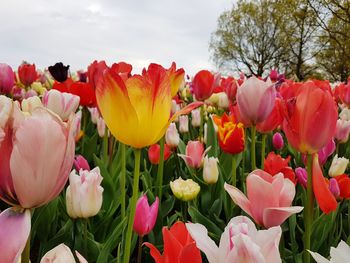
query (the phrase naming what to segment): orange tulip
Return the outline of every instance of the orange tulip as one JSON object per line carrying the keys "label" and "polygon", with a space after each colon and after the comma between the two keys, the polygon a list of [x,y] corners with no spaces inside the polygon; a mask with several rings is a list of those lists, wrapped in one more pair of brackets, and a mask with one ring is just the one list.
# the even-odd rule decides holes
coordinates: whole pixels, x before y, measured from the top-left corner
{"label": "orange tulip", "polygon": [[236,154],[242,152],[244,149],[245,140],[243,124],[239,122],[237,123],[233,115],[227,116],[225,112],[224,115],[220,118],[216,116],[213,119],[218,127],[218,139],[220,147],[224,152],[232,154]]}
{"label": "orange tulip", "polygon": [[156,143],[164,135],[167,128],[171,121],[181,114],[185,114],[202,104],[201,102],[191,104],[174,114],[170,120],[171,106],[171,84],[169,76],[166,70],[160,65],[154,64],[150,64],[147,70],[143,70],[142,75],[134,75],[124,80],[120,75],[110,68],[105,69],[97,81],[96,93],[97,101],[100,111],[111,133],[120,141],[135,148],[142,148]]}

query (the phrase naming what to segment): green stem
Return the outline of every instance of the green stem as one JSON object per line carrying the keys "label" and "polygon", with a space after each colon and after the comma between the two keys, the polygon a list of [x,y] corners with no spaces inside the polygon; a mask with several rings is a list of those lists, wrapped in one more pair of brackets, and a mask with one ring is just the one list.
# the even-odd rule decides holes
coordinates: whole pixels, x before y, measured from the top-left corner
{"label": "green stem", "polygon": [[86,130],[88,114],[86,107],[83,107],[82,110],[82,127],[83,135],[81,139],[81,154],[84,155],[84,143],[86,135]]}
{"label": "green stem", "polygon": [[138,194],[139,179],[140,173],[140,165],[141,153],[141,149],[135,149],[134,153],[135,155],[135,166],[134,171],[133,188],[133,192],[130,203],[130,208],[128,222],[126,235],[125,244],[124,259],[124,263],[128,263],[130,258],[131,249],[132,233],[133,224],[135,215],[136,205]]}
{"label": "green stem", "polygon": [[252,165],[251,169],[254,170],[256,169],[256,159],[255,150],[256,134],[256,128],[257,127],[253,126],[251,128],[251,167]]}
{"label": "green stem", "polygon": [[305,230],[304,235],[304,263],[310,263],[311,258],[310,254],[305,250],[310,250],[311,246],[311,235],[312,231],[313,215],[313,211],[314,199],[312,185],[312,155],[308,154],[307,157],[307,171],[308,175],[307,184],[307,198],[304,213]]}
{"label": "green stem", "polygon": [[180,201],[181,202],[182,214],[184,223],[185,222],[187,222],[187,202],[185,201]]}
{"label": "green stem", "polygon": [[103,158],[106,163],[109,159],[108,154],[108,143],[109,145],[108,138],[108,129],[106,129],[105,132],[105,134],[103,138]]}
{"label": "green stem", "polygon": [[139,236],[138,251],[137,259],[137,263],[141,263],[142,255],[142,250],[143,236]]}
{"label": "green stem", "polygon": [[29,263],[30,261],[30,244],[31,234],[29,234],[28,239],[26,243],[25,247],[21,255],[21,263]]}
{"label": "green stem", "polygon": [[200,119],[201,117],[200,122],[199,133],[199,137],[201,141],[204,140],[204,106],[203,104],[200,108]]}
{"label": "green stem", "polygon": [[236,186],[236,170],[237,162],[236,158],[237,159],[235,154],[233,154],[232,157],[232,168],[231,181],[231,185]]}
{"label": "green stem", "polygon": [[164,135],[160,140],[160,154],[157,175],[157,185],[159,202],[161,203],[162,195],[163,177],[164,159],[164,148],[165,142]]}
{"label": "green stem", "polygon": [[126,145],[120,142],[121,152],[121,171],[120,180],[121,198],[121,219],[124,219],[125,217],[125,213],[126,207],[125,203],[126,195],[126,188],[125,190],[126,184]]}
{"label": "green stem", "polygon": [[86,258],[88,254],[87,242],[88,244],[88,218],[83,218],[84,234],[83,232],[84,236],[84,254]]}
{"label": "green stem", "polygon": [[261,169],[264,169],[264,165],[265,155],[266,142],[267,134],[263,134],[262,137],[261,155]]}

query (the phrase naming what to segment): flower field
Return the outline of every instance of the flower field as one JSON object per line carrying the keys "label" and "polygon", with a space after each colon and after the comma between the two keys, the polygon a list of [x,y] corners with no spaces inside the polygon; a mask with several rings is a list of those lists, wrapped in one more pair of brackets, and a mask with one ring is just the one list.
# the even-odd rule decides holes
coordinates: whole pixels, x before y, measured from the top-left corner
{"label": "flower field", "polygon": [[350,252],[350,180],[349,175],[350,83],[331,83],[326,80],[310,79],[301,83],[288,78],[274,70],[264,77],[239,75],[239,77],[225,76],[204,69],[190,77],[174,63],[166,67],[153,63],[140,72],[133,72],[133,65],[123,62],[108,65],[103,61],[94,61],[84,70],[73,72],[61,62],[42,70],[37,69],[35,64],[23,63],[15,70],[5,63],[0,64],[0,263],[35,262],[105,262],[210,263],[349,262]]}

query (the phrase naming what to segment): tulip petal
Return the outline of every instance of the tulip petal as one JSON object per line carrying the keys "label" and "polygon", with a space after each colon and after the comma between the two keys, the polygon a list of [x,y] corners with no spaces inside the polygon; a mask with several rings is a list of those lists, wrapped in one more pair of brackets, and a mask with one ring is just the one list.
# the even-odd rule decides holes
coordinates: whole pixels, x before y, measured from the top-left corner
{"label": "tulip petal", "polygon": [[330,251],[330,255],[332,260],[332,262],[340,262],[338,263],[344,262],[344,263],[349,261],[350,250],[350,246],[346,244],[342,239],[336,248],[332,247],[331,247]]}
{"label": "tulip petal", "polygon": [[267,230],[262,230],[258,231],[256,236],[254,240],[256,244],[260,247],[261,251],[261,252],[264,256],[266,262],[273,263],[280,263],[281,259],[279,251],[279,244],[282,233],[282,231],[281,227],[277,226],[276,227],[272,227]]}
{"label": "tulip petal", "polygon": [[17,262],[24,248],[26,243],[29,236],[31,225],[31,216],[29,210],[25,210],[23,213],[14,211],[14,208],[8,208],[1,213],[0,216],[0,262]]}
{"label": "tulip petal", "polygon": [[319,263],[330,263],[330,261],[325,258],[318,253],[310,251],[309,249],[308,251],[316,262]]}
{"label": "tulip petal", "polygon": [[234,202],[245,212],[249,215],[252,216],[251,206],[250,202],[244,194],[237,188],[226,183],[224,184],[224,188],[228,193]]}
{"label": "tulip petal", "polygon": [[264,227],[268,228],[281,225],[287,218],[293,214],[301,212],[304,208],[300,206],[294,206],[292,207],[282,207],[270,208],[266,208],[263,213],[263,223]]}
{"label": "tulip petal", "polygon": [[313,189],[317,202],[319,205],[321,210],[326,214],[336,210],[337,208],[337,202],[335,198],[331,192],[330,192],[329,188],[326,183],[321,169],[319,164],[317,155],[314,155],[313,161],[312,172],[312,179]]}
{"label": "tulip petal", "polygon": [[152,244],[148,242],[146,242],[142,244],[146,246],[150,249],[150,254],[153,258],[155,262],[156,263],[163,263],[163,257],[157,248]]}
{"label": "tulip petal", "polygon": [[208,236],[208,232],[206,228],[202,225],[198,223],[195,224],[191,223],[186,223],[186,225],[187,229],[192,237],[195,241],[196,242],[196,246],[205,254],[209,262],[219,262],[218,255],[218,248],[214,241]]}
{"label": "tulip petal", "polygon": [[182,249],[178,262],[181,263],[189,263],[187,262],[196,263],[202,263],[201,253],[200,252],[196,245],[196,243],[192,242],[194,243],[189,244]]}

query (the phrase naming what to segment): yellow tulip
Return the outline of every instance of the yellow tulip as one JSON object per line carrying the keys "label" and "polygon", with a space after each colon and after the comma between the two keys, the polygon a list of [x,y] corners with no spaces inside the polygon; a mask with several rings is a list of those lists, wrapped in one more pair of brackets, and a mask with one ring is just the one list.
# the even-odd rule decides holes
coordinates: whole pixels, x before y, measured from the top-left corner
{"label": "yellow tulip", "polygon": [[171,106],[171,82],[169,72],[159,65],[155,64],[150,64],[147,70],[143,70],[142,75],[134,75],[124,81],[116,72],[109,68],[104,71],[97,82],[96,93],[97,103],[108,128],[115,137],[124,144],[129,145],[135,148],[142,148],[156,143],[164,135],[167,128],[171,121],[179,115],[184,114],[201,105],[201,103],[197,103],[191,104],[174,114],[170,120]]}

